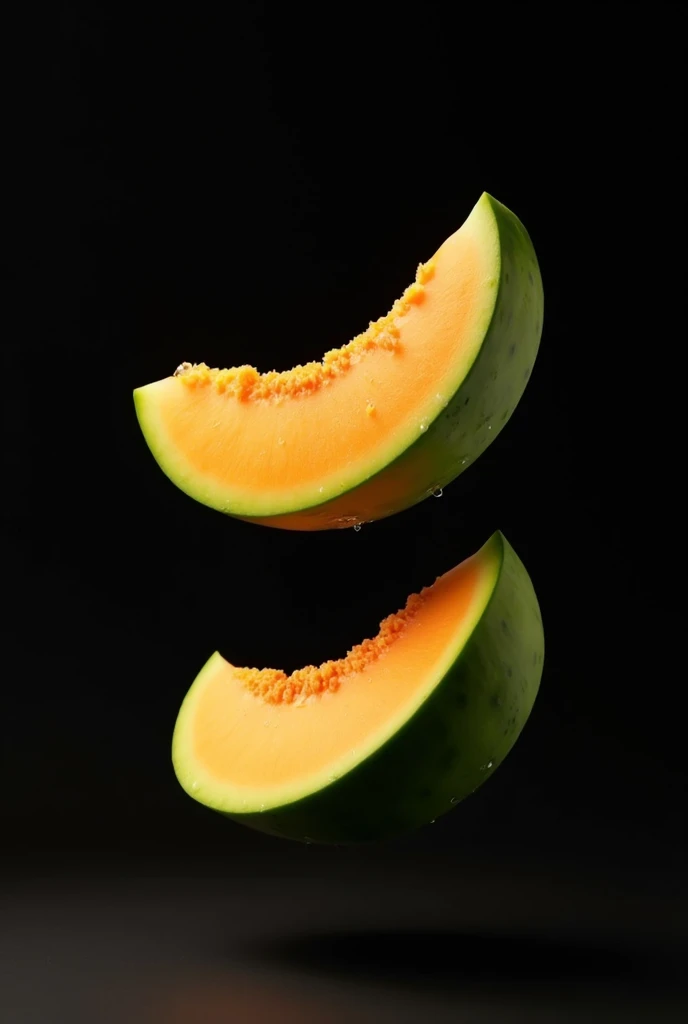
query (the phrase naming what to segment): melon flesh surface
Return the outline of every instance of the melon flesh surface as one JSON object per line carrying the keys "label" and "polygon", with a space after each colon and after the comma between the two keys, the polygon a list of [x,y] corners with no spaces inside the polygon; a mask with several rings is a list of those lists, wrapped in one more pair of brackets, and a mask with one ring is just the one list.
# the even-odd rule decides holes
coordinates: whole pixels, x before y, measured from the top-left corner
{"label": "melon flesh surface", "polygon": [[521,398],[538,350],[543,318],[543,289],[536,256],[524,226],[501,204],[485,193],[461,228],[448,238],[429,261],[419,267],[416,279],[391,311],[342,349],[329,351],[321,361],[289,371],[260,374],[250,366],[220,371],[186,363],[173,375],[134,391],[138,420],[152,453],[168,477],[194,499],[233,516],[283,528],[309,530],[344,527],[388,516],[421,500],[465,470],[499,433]]}
{"label": "melon flesh surface", "polygon": [[173,741],[173,764],[182,787],[199,802],[260,830],[298,840],[344,843],[377,839],[416,828],[444,813],[479,786],[505,758],[526,722],[538,689],[544,657],[544,639],[537,599],[525,568],[502,534],[497,533],[474,555],[429,586],[401,615],[386,619],[379,637],[355,648],[348,658],[287,676],[282,673],[235,668],[216,652],[199,674],[180,710]]}

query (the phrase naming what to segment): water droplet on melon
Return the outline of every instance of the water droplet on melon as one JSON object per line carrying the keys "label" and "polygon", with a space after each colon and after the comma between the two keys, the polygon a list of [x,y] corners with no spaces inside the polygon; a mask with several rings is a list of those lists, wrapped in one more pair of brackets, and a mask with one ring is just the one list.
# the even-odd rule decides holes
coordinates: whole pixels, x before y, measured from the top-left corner
{"label": "water droplet on melon", "polygon": [[355,517],[347,516],[343,516],[336,520],[336,525],[344,528],[349,527],[356,523]]}
{"label": "water droplet on melon", "polygon": [[438,498],[443,496],[443,490],[441,486],[435,486],[431,491],[432,496]]}
{"label": "water droplet on melon", "polygon": [[421,433],[425,432],[427,429],[427,423],[423,422],[422,421],[419,425],[419,429]]}
{"label": "water droplet on melon", "polygon": [[353,528],[355,532],[360,532],[363,526],[359,523],[355,523],[357,524],[354,524]]}
{"label": "water droplet on melon", "polygon": [[457,803],[459,798],[455,796],[452,796],[449,803],[453,805]]}
{"label": "water droplet on melon", "polygon": [[277,442],[280,446],[285,444],[285,442],[283,438],[282,437],[278,437]]}

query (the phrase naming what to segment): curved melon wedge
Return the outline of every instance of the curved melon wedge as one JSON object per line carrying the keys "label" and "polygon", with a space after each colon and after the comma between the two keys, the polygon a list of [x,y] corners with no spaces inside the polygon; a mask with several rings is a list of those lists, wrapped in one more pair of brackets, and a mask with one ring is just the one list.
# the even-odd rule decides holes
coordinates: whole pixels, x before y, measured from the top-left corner
{"label": "curved melon wedge", "polygon": [[314,530],[344,527],[385,517],[417,503],[461,474],[498,435],[522,396],[538,350],[543,320],[543,289],[537,261],[528,233],[515,215],[484,193],[463,226],[445,241],[390,312],[341,349],[329,351],[321,361],[280,373],[260,374],[249,365],[224,371],[185,363],[172,375],[133,392],[140,426],[159,465],[176,485],[196,500],[236,517],[286,529]]}
{"label": "curved melon wedge", "polygon": [[410,600],[403,611],[385,620],[377,637],[354,648],[345,659],[301,670],[288,677],[279,671],[237,669],[215,653],[194,682],[180,710],[173,738],[173,763],[180,785],[197,801],[261,831],[301,841],[345,843],[375,840],[415,829],[445,813],[487,779],[510,751],[528,718],[539,687],[545,653],[542,622],[534,589],[524,566],[501,533],[496,533],[479,551]]}

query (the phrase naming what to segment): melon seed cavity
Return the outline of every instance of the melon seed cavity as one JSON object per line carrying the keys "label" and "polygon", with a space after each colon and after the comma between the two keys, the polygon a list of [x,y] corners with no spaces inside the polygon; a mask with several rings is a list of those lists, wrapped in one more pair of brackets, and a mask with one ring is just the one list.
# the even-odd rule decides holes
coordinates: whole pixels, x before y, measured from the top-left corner
{"label": "melon seed cavity", "polygon": [[346,676],[362,672],[388,650],[402,635],[423,604],[429,588],[425,588],[418,594],[414,594],[409,597],[403,610],[389,616],[382,621],[377,636],[366,640],[352,648],[345,658],[328,661],[318,667],[308,666],[297,670],[289,675],[280,670],[272,669],[235,668],[235,674],[250,692],[270,704],[301,704],[310,697],[315,697],[326,692],[335,693]]}
{"label": "melon seed cavity", "polygon": [[[181,363],[174,374],[189,388],[213,386],[217,392],[242,401],[269,400],[280,400],[316,392],[347,372],[369,351],[382,350],[397,352],[401,350],[400,331],[396,321],[408,313],[413,306],[424,302],[425,286],[435,273],[435,264],[432,260],[427,263],[419,265],[414,283],[409,286],[387,315],[371,323],[367,330],[342,347],[328,351],[321,362],[311,362],[286,371],[271,371],[262,374],[255,368],[249,365],[226,369],[210,368],[204,363],[197,364]],[[374,415],[373,405],[368,411],[368,415]]]}

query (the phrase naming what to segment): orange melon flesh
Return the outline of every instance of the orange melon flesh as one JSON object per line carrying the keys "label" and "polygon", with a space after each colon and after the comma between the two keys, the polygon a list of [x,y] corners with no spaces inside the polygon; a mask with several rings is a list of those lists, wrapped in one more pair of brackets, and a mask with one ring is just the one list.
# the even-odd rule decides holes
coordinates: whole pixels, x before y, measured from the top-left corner
{"label": "orange melon flesh", "polygon": [[[260,374],[250,366],[224,371],[183,364],[176,374],[135,391],[138,416],[147,441],[160,465],[180,487],[202,502],[239,516],[256,517],[288,513],[340,496],[386,466],[412,445],[446,406],[475,359],[493,314],[500,272],[499,235],[489,197],[483,197],[461,229],[448,238],[429,262],[420,266],[415,281],[388,314],[342,349],[327,353],[322,362],[280,373]],[[400,482],[382,475],[375,501],[384,503],[384,488],[400,487]],[[390,489],[389,501],[398,500]]]}
{"label": "orange melon flesh", "polygon": [[[489,544],[408,602],[405,611],[384,621],[378,637],[355,648],[346,659],[286,676],[278,671],[237,669],[216,653],[207,664],[187,696],[179,716],[173,746],[173,758],[182,785],[196,798],[229,812],[281,805],[340,776],[385,742],[412,715],[453,664],[488,602],[500,566],[496,547]],[[302,693],[294,693],[295,680]]]}

